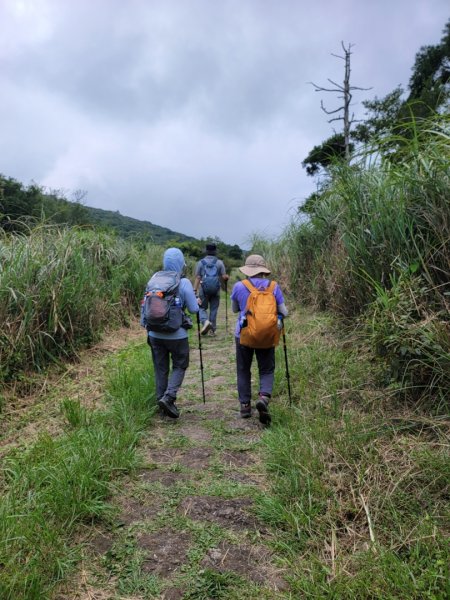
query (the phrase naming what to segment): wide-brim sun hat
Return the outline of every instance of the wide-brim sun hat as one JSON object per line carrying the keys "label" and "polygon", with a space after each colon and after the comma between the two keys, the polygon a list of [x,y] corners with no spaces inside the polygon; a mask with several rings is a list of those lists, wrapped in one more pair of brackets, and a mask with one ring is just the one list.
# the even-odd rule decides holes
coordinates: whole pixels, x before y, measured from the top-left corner
{"label": "wide-brim sun hat", "polygon": [[254,276],[258,274],[270,274],[271,272],[268,268],[264,259],[262,256],[256,254],[250,255],[246,258],[245,265],[238,268],[241,272],[250,277]]}

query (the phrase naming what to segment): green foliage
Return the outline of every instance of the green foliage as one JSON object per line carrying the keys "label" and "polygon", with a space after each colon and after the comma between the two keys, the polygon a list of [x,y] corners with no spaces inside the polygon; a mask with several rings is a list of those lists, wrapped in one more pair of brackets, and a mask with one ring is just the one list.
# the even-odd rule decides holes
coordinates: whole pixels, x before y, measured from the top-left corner
{"label": "green foliage", "polygon": [[228,271],[232,268],[241,264],[243,254],[242,250],[237,244],[231,245],[225,243],[217,237],[208,237],[181,243],[177,245],[186,255],[198,260],[205,255],[206,244],[211,243],[215,243],[217,247],[217,256],[224,261],[224,263]]}
{"label": "green foliage", "polygon": [[148,367],[148,352],[144,344],[130,352],[126,368],[119,358],[110,364],[112,376],[108,395],[111,402],[105,411],[88,413],[84,407],[65,401],[62,405],[71,426],[71,430],[57,439],[43,434],[38,442],[26,450],[8,458],[5,465],[6,487],[0,506],[0,596],[6,600],[39,600],[50,597],[51,588],[70,571],[79,557],[79,550],[71,545],[79,523],[109,517],[111,509],[107,502],[114,477],[136,466],[138,460],[135,449],[140,433],[148,423],[154,410],[153,380]]}
{"label": "green foliage", "polygon": [[80,201],[70,201],[65,198],[54,193],[49,194],[45,193],[41,193],[42,203],[41,216],[52,223],[63,225],[78,226],[86,226],[91,224],[91,221],[88,207],[84,206]]}
{"label": "green foliage", "polygon": [[[327,170],[335,161],[341,161],[345,159],[345,144],[344,135],[340,133],[339,134],[335,134],[329,138],[320,145],[314,147],[306,158],[302,161],[302,165],[306,170],[307,174],[312,176],[318,174],[321,168]],[[350,151],[352,152],[354,148],[354,144],[350,144]]]}
{"label": "green foliage", "polygon": [[127,322],[131,314],[137,314],[143,287],[163,251],[155,247],[139,248],[109,234],[77,229],[62,229],[42,226],[31,231],[29,235],[4,235],[0,240],[0,380],[11,380],[23,369],[40,369],[64,356],[72,356],[78,348],[96,341],[106,327]]}
{"label": "green foliage", "polygon": [[392,134],[395,124],[399,122],[399,117],[403,102],[402,97],[405,91],[399,85],[396,89],[389,93],[384,98],[378,99],[376,96],[374,100],[367,100],[362,103],[366,110],[367,117],[363,122],[356,125],[352,133],[352,138],[357,141],[367,143],[373,138],[377,138]]}
{"label": "green foliage", "polygon": [[409,100],[423,100],[432,110],[436,110],[440,106],[445,103],[448,98],[450,75],[450,19],[446,24],[443,32],[443,36],[440,43],[436,45],[423,46],[416,55],[415,62],[409,84],[410,93]]}
{"label": "green foliage", "polygon": [[[49,223],[70,226],[84,225],[118,233],[122,237],[127,238],[131,237],[144,243],[163,244],[171,243],[175,244],[183,240],[194,240],[194,238],[148,222],[121,215],[118,211],[111,211],[89,207],[82,204],[80,200],[72,201],[67,200],[62,192],[46,192],[35,184],[26,187],[21,183],[11,178],[0,175],[0,228],[9,231],[20,231],[25,232],[44,219]],[[82,198],[83,193],[79,192],[74,195]]]}
{"label": "green foliage", "polygon": [[416,55],[415,61],[408,87],[409,93],[406,98],[402,98],[404,91],[400,86],[383,98],[363,102],[368,115],[365,121],[356,126],[352,135],[353,139],[367,143],[373,138],[386,138],[385,155],[390,155],[394,159],[397,152],[402,149],[405,139],[413,138],[413,131],[411,123],[431,116],[437,112],[445,112],[448,107],[450,88],[450,20],[445,26],[443,38],[439,44],[422,47]]}
{"label": "green foliage", "polygon": [[400,381],[409,396],[420,397],[425,388],[428,394],[435,392],[444,401],[444,396],[450,388],[450,335],[449,324],[443,311],[433,309],[434,296],[426,286],[423,278],[409,273],[402,273],[399,277],[393,276],[390,288],[386,289],[375,283],[377,293],[376,298],[367,311],[366,318],[369,324],[369,338],[376,352],[386,361],[389,370],[388,381]]}
{"label": "green foliage", "polygon": [[[410,134],[402,140],[402,149],[395,162],[381,158],[390,141],[382,142],[383,149],[374,161],[373,145],[352,165],[341,163],[332,166],[326,187],[315,198],[307,219],[299,214],[275,243],[256,241],[255,248],[262,248],[268,262],[276,267],[278,280],[291,289],[297,298],[323,309],[330,309],[349,320],[367,313],[367,319],[374,322],[376,329],[368,336],[376,348],[384,347],[384,359],[396,379],[415,396],[418,391],[443,398],[448,388],[448,379],[442,374],[448,367],[448,298],[450,231],[449,170],[450,150],[447,118],[443,116],[412,126]],[[414,275],[413,288],[406,284],[410,275]],[[382,303],[389,296],[389,308]],[[399,282],[407,286],[400,289]]]}
{"label": "green foliage", "polygon": [[42,211],[42,195],[40,189],[35,184],[25,188],[22,184],[11,178],[7,178],[0,175],[0,225],[3,229],[11,231],[18,229],[25,229],[25,222],[19,223],[18,221],[24,217],[31,219],[38,219]]}
{"label": "green foliage", "polygon": [[240,582],[240,578],[234,574],[230,572],[221,573],[210,569],[205,569],[198,574],[197,579],[190,590],[183,596],[183,600],[200,600],[225,599],[230,598],[230,591]]}
{"label": "green foliage", "polygon": [[27,233],[31,228],[44,219],[52,223],[68,225],[86,225],[90,222],[88,209],[78,201],[70,202],[62,194],[46,193],[34,183],[27,187],[12,178],[8,178],[0,175],[0,228],[6,231],[17,231]]}
{"label": "green foliage", "polygon": [[120,236],[126,238],[131,238],[147,243],[171,246],[171,245],[178,246],[180,242],[188,242],[196,239],[181,233],[175,232],[167,228],[156,225],[148,221],[135,219],[127,216],[121,215],[119,211],[112,211],[96,208],[86,207],[88,214],[90,223],[97,227],[115,231]]}
{"label": "green foliage", "polygon": [[[405,266],[417,264],[420,271],[440,293],[448,275],[448,238],[450,230],[450,219],[448,197],[449,176],[447,167],[449,154],[448,140],[445,134],[446,122],[428,123],[429,129],[420,131],[405,150],[402,162],[393,167],[390,162],[372,163],[364,158],[357,165],[349,166],[343,164],[333,169],[331,182],[323,193],[310,221],[298,224],[289,234],[297,238],[299,254],[302,261],[302,273],[311,274],[315,279],[320,274],[324,281],[322,300],[328,305],[351,315],[362,309],[374,297],[374,290],[366,275],[385,286],[390,286],[390,273],[404,270]],[[342,269],[335,271],[338,264]]]}

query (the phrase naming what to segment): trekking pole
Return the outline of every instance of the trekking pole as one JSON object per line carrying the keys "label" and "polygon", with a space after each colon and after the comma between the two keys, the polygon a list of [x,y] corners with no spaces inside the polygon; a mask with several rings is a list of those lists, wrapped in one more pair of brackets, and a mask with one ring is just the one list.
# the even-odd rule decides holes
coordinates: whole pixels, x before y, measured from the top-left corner
{"label": "trekking pole", "polygon": [[283,343],[285,360],[286,374],[287,383],[288,387],[289,405],[292,406],[292,401],[290,383],[290,377],[288,365],[288,356],[287,352],[286,335],[284,325],[283,323]]}
{"label": "trekking pole", "polygon": [[204,370],[202,355],[201,337],[200,330],[200,321],[199,312],[197,312],[197,318],[198,340],[199,346],[200,364],[201,376],[202,388],[203,402],[205,405],[206,401],[205,396],[204,377],[204,373],[203,368]]}
{"label": "trekking pole", "polygon": [[225,300],[225,307],[226,325],[226,334],[228,334],[228,294],[227,290],[228,284],[228,280],[226,280],[225,283],[225,295],[226,293]]}

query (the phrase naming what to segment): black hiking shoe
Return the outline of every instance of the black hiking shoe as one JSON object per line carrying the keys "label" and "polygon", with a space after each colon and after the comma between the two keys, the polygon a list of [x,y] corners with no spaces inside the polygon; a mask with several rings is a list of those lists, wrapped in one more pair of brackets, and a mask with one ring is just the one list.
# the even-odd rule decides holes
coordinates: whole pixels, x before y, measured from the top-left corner
{"label": "black hiking shoe", "polygon": [[251,408],[251,404],[250,402],[248,403],[241,403],[240,406],[240,416],[245,419],[251,417],[251,412],[252,414]]}
{"label": "black hiking shoe", "polygon": [[158,405],[163,411],[166,415],[174,419],[178,418],[180,414],[178,409],[173,398],[167,395],[165,395],[158,401]]}
{"label": "black hiking shoe", "polygon": [[269,397],[262,394],[260,394],[258,400],[256,404],[256,408],[259,413],[259,421],[264,425],[269,425],[271,422],[271,418],[268,407],[269,403]]}
{"label": "black hiking shoe", "polygon": [[157,413],[160,417],[164,417],[165,416],[165,412],[164,411],[159,404],[159,402],[161,398],[157,398],[156,404],[157,408]]}

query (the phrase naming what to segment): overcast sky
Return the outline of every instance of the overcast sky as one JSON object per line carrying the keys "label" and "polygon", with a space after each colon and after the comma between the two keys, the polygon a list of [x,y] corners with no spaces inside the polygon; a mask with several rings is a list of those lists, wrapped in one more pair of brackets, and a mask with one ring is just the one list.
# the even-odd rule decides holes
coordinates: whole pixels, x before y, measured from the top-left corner
{"label": "overcast sky", "polygon": [[322,98],[329,109],[340,106],[337,96],[317,93],[308,82],[325,85],[328,78],[343,81],[343,62],[331,54],[342,54],[341,41],[353,44],[351,84],[373,89],[367,92],[354,92],[354,114],[362,113],[361,100],[387,94],[398,85],[408,83],[416,52],[423,45],[439,43],[450,13],[448,0],[107,0],[0,0],[0,173],[28,184],[33,181],[47,188],[64,190],[70,200],[75,190],[86,190],[86,205],[113,210],[197,237],[218,236],[224,241],[244,246],[252,233],[278,236],[296,208],[315,188],[314,180],[307,176],[300,164],[311,148],[334,133],[319,105]]}

